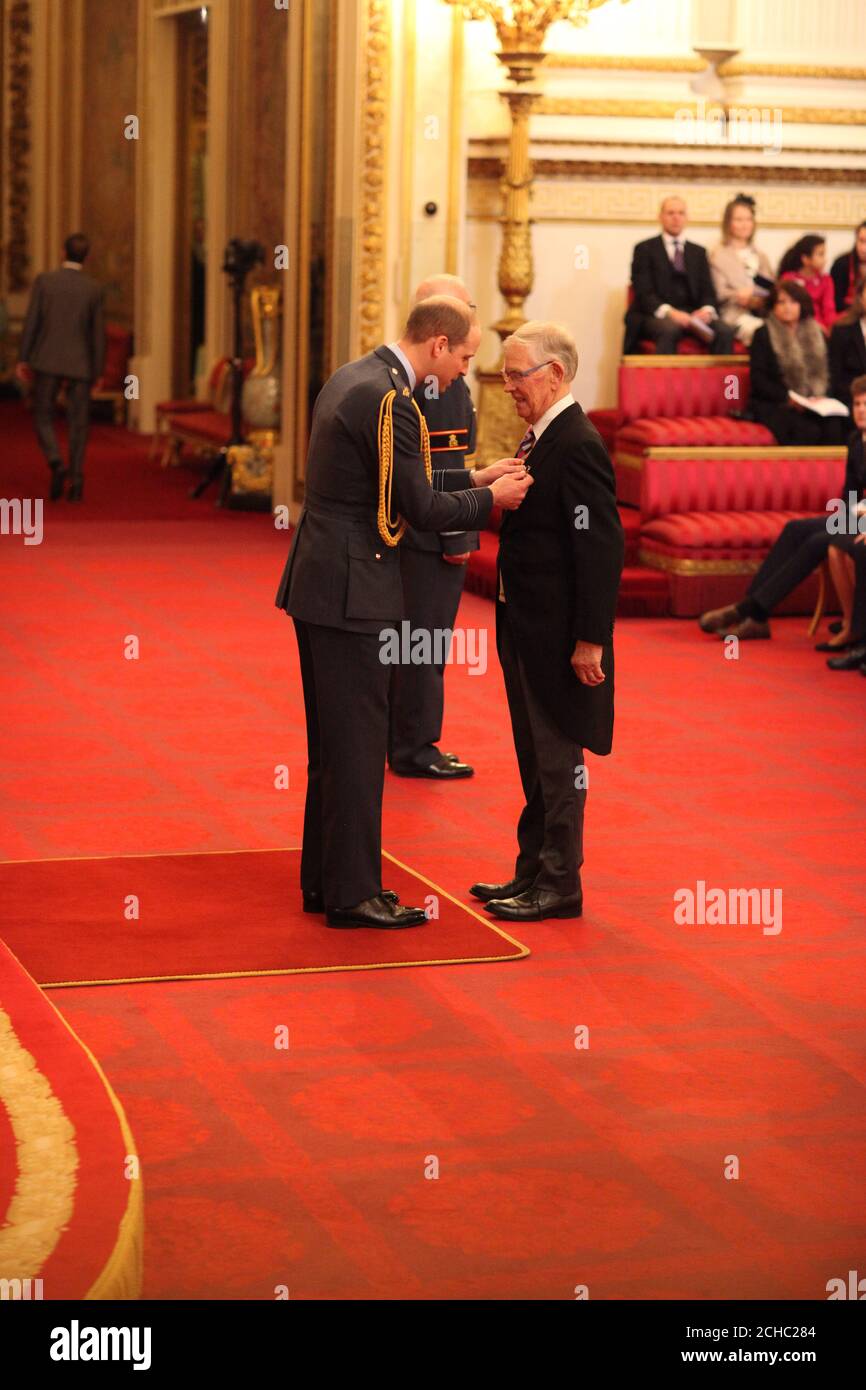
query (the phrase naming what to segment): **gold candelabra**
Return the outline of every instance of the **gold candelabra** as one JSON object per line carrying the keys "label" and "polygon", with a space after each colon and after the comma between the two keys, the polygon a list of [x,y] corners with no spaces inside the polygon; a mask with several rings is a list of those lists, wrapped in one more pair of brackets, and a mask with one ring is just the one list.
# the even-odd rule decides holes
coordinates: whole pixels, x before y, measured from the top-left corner
{"label": "gold candelabra", "polygon": [[[607,0],[491,0],[445,0],[458,9],[466,20],[489,19],[494,23],[501,48],[497,55],[514,86],[500,93],[509,106],[511,129],[505,170],[501,184],[503,207],[500,219],[503,230],[498,269],[498,286],[507,306],[504,315],[492,326],[502,342],[526,321],[523,307],[533,285],[533,268],[530,209],[533,179],[529,126],[530,115],[540,93],[522,88],[532,79],[547,56],[542,48],[550,24],[565,20],[577,25],[585,24],[590,11],[601,6]],[[513,409],[501,390],[502,351],[498,363],[489,370],[479,369],[477,374],[480,386],[478,456],[479,465],[512,451],[515,432]]]}

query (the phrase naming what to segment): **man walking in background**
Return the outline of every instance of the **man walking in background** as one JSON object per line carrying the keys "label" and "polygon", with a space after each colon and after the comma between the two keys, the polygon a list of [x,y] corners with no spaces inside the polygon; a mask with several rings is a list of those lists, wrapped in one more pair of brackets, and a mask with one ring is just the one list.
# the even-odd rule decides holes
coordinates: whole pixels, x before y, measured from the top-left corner
{"label": "man walking in background", "polygon": [[[80,232],[65,239],[65,259],[59,269],[38,275],[34,282],[22,334],[17,376],[24,380],[23,364],[29,365],[34,372],[33,409],[36,436],[52,472],[50,500],[60,499],[67,476],[71,475],[68,500],[82,501],[84,456],[89,426],[91,384],[102,375],[105,353],[105,338],[101,287],[82,270],[90,248],[88,238]],[[57,394],[66,379],[69,467],[64,467],[54,428],[54,418]]]}
{"label": "man walking in background", "polygon": [[[389,762],[392,770],[400,776],[427,778],[449,782],[471,776],[474,769],[454,754],[441,752],[438,745],[442,730],[444,706],[444,668],[448,653],[443,649],[441,661],[399,664],[394,667],[390,691]],[[421,532],[409,526],[399,548],[405,612],[411,631],[451,632],[455,623],[471,551],[480,548],[477,531]],[[476,415],[464,376],[460,376],[442,392],[435,381],[419,381],[413,394],[427,424],[434,469],[462,469],[475,448]],[[474,309],[467,286],[456,275],[440,274],[418,284],[413,303],[438,295],[452,296]]]}

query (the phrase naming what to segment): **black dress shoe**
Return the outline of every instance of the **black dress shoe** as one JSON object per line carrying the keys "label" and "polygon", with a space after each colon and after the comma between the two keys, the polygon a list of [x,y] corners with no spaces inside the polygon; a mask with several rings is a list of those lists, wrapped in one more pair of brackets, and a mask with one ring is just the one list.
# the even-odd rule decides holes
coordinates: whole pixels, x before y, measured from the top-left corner
{"label": "black dress shoe", "polygon": [[846,642],[842,643],[825,641],[815,645],[814,650],[821,653],[846,652],[851,646],[851,642]]}
{"label": "black dress shoe", "polygon": [[506,899],[525,892],[532,887],[534,879],[528,878],[515,878],[505,883],[501,884],[475,883],[469,889],[470,894],[484,903],[494,899]]}
{"label": "black dress shoe", "polygon": [[74,481],[70,484],[66,499],[71,502],[80,502],[83,498],[83,480],[79,479]]}
{"label": "black dress shoe", "polygon": [[62,497],[64,484],[68,474],[68,470],[63,464],[62,459],[52,460],[49,465],[52,474],[50,488],[50,501],[57,501]]}
{"label": "black dress shoe", "polygon": [[351,928],[364,927],[384,929],[396,929],[424,925],[428,920],[424,909],[400,906],[381,894],[348,908],[330,908],[326,910],[326,922],[329,927],[340,928]]}
{"label": "black dress shoe", "polygon": [[[322,913],[326,910],[324,898],[322,892],[303,892],[303,912],[308,913]],[[393,903],[399,903],[399,896],[392,890],[382,890],[381,897]]]}
{"label": "black dress shoe", "polygon": [[550,918],[576,918],[582,916],[582,895],[561,896],[548,890],[532,888],[525,892],[511,898],[490,900],[486,905],[488,911],[498,918],[514,921],[532,921]]}
{"label": "black dress shoe", "polygon": [[866,661],[866,643],[860,642],[853,646],[843,655],[827,659],[827,666],[832,670],[856,670]]}
{"label": "black dress shoe", "polygon": [[412,767],[392,767],[392,771],[398,776],[436,779],[444,781],[474,776],[474,768],[467,764],[451,760],[444,755],[430,764]]}

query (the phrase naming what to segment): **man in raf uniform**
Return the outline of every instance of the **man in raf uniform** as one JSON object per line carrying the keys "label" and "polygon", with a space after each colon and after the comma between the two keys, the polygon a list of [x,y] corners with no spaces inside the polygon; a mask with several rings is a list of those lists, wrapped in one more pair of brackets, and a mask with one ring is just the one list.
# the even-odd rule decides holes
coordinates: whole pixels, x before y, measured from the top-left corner
{"label": "man in raf uniform", "polygon": [[[454,754],[442,753],[437,746],[442,732],[444,701],[444,668],[447,651],[443,650],[441,662],[399,664],[393,670],[390,695],[389,764],[397,775],[451,781],[473,775],[473,769]],[[408,528],[399,549],[406,618],[412,631],[451,633],[456,619],[470,553],[479,548],[478,532],[452,531],[437,534]],[[475,449],[476,420],[473,402],[464,378],[460,376],[444,391],[439,391],[435,381],[419,381],[414,394],[429,431],[432,461],[435,468],[461,469]],[[468,290],[459,277],[442,274],[424,281],[416,288],[414,304],[433,295],[451,295],[473,308]]]}
{"label": "man in raf uniform", "polygon": [[398,928],[424,924],[424,909],[400,906],[381,884],[381,811],[388,732],[389,665],[383,660],[383,639],[402,621],[403,601],[398,550],[406,521],[419,530],[453,530],[485,525],[493,505],[516,509],[531,482],[521,462],[502,459],[469,479],[463,469],[432,473],[426,428],[412,394],[418,382],[434,376],[441,392],[466,371],[480,340],[480,328],[467,306],[454,298],[436,295],[413,307],[400,339],[336,370],[322,390],[314,408],[307,464],[305,501],[275,602],[294,619],[299,650],[308,738],[308,778],[300,881],[306,911],[325,911],[328,926]]}

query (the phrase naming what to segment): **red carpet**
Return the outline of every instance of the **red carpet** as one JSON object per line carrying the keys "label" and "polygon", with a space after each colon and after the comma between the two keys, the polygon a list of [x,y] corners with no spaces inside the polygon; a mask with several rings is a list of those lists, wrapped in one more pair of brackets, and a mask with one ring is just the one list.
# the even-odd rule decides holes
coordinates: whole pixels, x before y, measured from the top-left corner
{"label": "red carpet", "polygon": [[137,1154],[125,1115],[97,1063],[28,975],[0,942],[0,1279],[20,1281],[18,1297],[29,1299],[137,1298],[141,1290],[142,1256],[141,1178],[128,1167]]}
{"label": "red carpet", "polygon": [[0,899],[3,903],[3,939],[31,974],[42,986],[151,982],[159,980],[382,968],[387,966],[447,964],[518,959],[529,952],[511,936],[393,860],[385,877],[403,903],[432,909],[436,917],[423,927],[397,931],[327,929],[321,916],[302,912],[299,881],[300,850],[267,851],[0,863]]}
{"label": "red carpet", "polygon": [[[773,641],[742,645],[737,662],[689,621],[624,619],[617,627],[618,716],[613,757],[590,760],[584,919],[522,928],[533,955],[512,969],[487,966],[71,989],[53,997],[103,1064],[127,1111],[143,1160],[146,1185],[145,1297],[273,1298],[276,1283],[288,1284],[292,1298],[572,1298],[579,1282],[596,1298],[826,1298],[826,1281],[862,1266],[866,1219],[861,1177],[866,1149],[862,831],[866,801],[861,760],[852,754],[863,725],[866,680],[828,671],[796,618],[773,623]],[[84,506],[50,511],[40,548],[4,536],[6,665],[2,779],[15,822],[4,827],[3,859],[264,849],[298,841],[304,787],[303,717],[291,625],[271,605],[287,542],[263,517],[220,513],[184,498],[189,480],[147,469],[139,440],[97,429]],[[384,832],[387,849],[463,901],[470,881],[510,872],[520,797],[500,674],[491,641],[486,675],[450,667],[444,745],[475,762],[477,777],[452,788],[387,778]],[[672,894],[695,883],[783,890],[784,929],[771,937],[758,926],[677,926]],[[27,435],[13,434],[8,495],[30,495],[43,476]],[[489,629],[491,605],[468,595],[459,622]],[[140,636],[140,660],[123,660],[125,635]],[[276,1025],[290,1027],[291,1050],[274,1051]],[[290,767],[289,790],[274,790],[275,765]],[[740,1178],[725,1180],[727,1155],[738,1156]],[[579,1027],[588,1028],[588,1049],[574,1048]]]}

